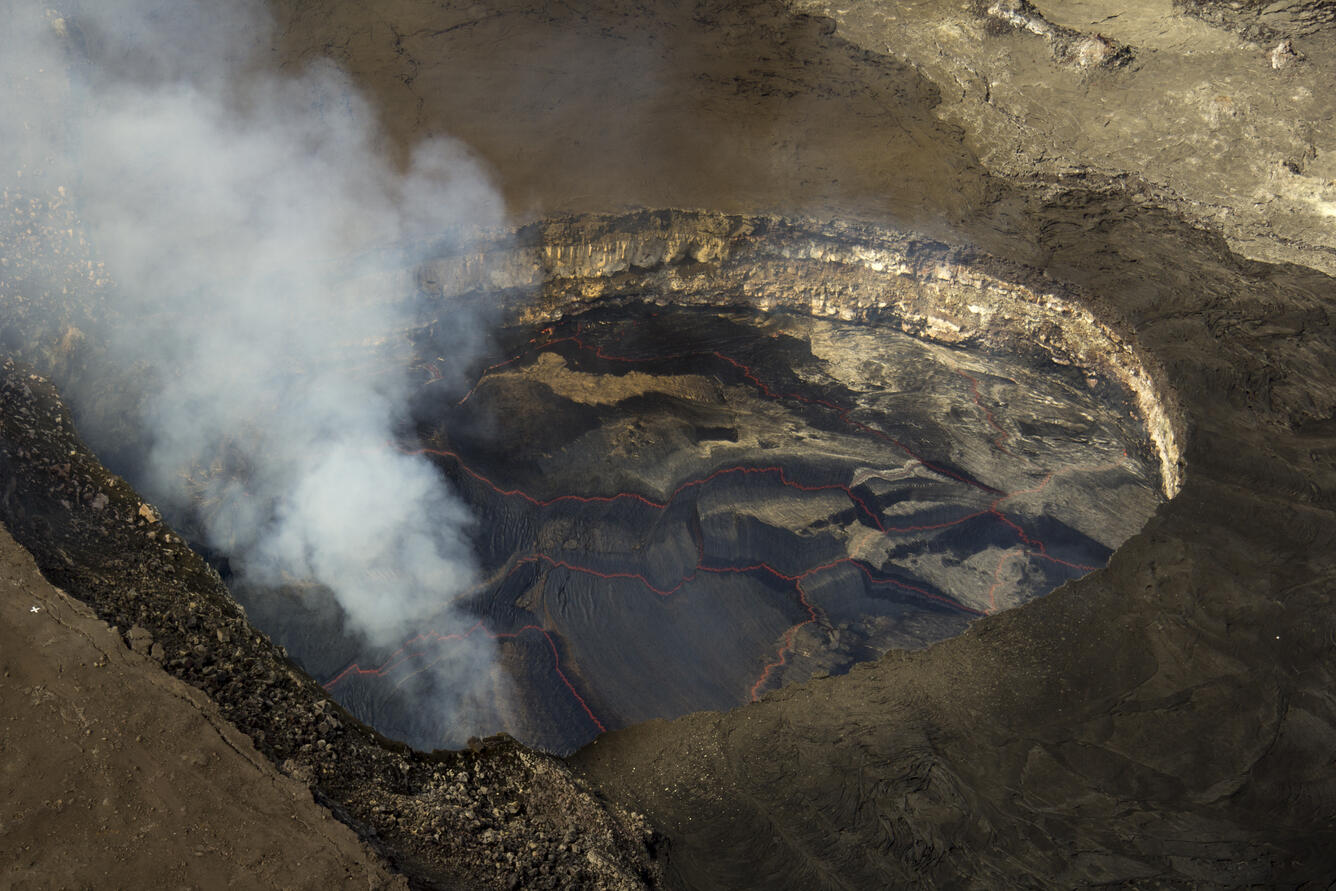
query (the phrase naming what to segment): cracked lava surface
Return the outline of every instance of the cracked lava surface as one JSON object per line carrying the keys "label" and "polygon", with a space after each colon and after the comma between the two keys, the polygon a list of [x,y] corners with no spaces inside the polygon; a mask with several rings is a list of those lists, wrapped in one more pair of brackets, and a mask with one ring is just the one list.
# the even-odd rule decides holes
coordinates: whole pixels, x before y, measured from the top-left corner
{"label": "cracked lava surface", "polygon": [[[958,633],[977,616],[1016,606],[1100,566],[1157,505],[1156,469],[1139,427],[1116,390],[1073,369],[1044,368],[919,341],[894,330],[785,314],[636,307],[589,312],[538,331],[509,331],[461,392],[452,390],[423,355],[415,428],[389,447],[428,455],[479,517],[474,543],[484,570],[481,583],[452,602],[477,618],[466,630],[423,627],[394,650],[373,651],[334,632],[302,628],[301,609],[256,616],[343,704],[388,735],[426,749],[460,746],[468,736],[503,731],[551,752],[570,752],[602,732],[652,718],[740,705],[787,683],[844,671],[894,648],[916,648]],[[471,694],[476,726],[463,727],[430,709],[442,674],[470,638],[493,640],[503,658]]]}

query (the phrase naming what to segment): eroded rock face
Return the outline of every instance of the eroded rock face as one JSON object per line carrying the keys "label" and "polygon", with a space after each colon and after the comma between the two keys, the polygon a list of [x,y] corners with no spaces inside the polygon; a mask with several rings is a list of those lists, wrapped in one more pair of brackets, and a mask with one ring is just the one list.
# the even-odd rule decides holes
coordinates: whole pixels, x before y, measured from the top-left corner
{"label": "eroded rock face", "polygon": [[[354,3],[284,3],[283,58],[290,63],[325,54],[347,63],[407,146],[418,134],[458,130],[495,166],[517,207],[597,210],[670,204],[901,220],[1030,264],[1081,288],[1104,321],[1121,320],[1181,408],[1182,490],[1103,572],[925,652],[894,656],[843,677],[790,688],[729,716],[703,715],[608,736],[578,761],[604,794],[645,811],[674,838],[670,883],[687,887],[865,885],[1305,884],[1335,875],[1330,756],[1336,739],[1331,658],[1336,489],[1333,357],[1332,268],[1331,40],[1304,23],[1291,46],[1306,61],[1274,67],[1274,39],[1256,45],[1155,2],[1102,6],[1037,3],[1051,21],[1132,47],[1136,62],[1116,73],[1053,67],[1051,46],[1034,33],[997,34],[955,2],[801,4],[805,17],[780,4],[586,5],[579,9]],[[81,534],[51,546],[50,528],[36,523],[28,542],[53,573],[89,565]],[[29,497],[54,519],[67,509],[41,494],[59,483],[41,474]],[[400,790],[396,771],[375,769],[376,782]],[[63,465],[64,439],[39,463]],[[386,844],[413,846],[395,831]]]}
{"label": "eroded rock face", "polygon": [[1176,0],[1175,5],[1190,15],[1198,17],[1208,22],[1231,29],[1251,38],[1271,39],[1310,34],[1336,26],[1336,12],[1330,5],[1319,0],[1297,0],[1281,4],[1269,3],[1262,0]]}
{"label": "eroded rock face", "polygon": [[[384,647],[367,645],[322,588],[298,580],[282,590],[238,578],[238,595],[256,621],[364,720],[423,749],[462,746],[467,736],[505,730],[547,751],[571,751],[605,729],[708,707],[727,708],[814,673],[839,673],[892,647],[918,647],[959,631],[971,618],[1015,606],[1101,564],[1150,514],[1154,487],[1171,496],[1180,485],[1179,418],[1139,352],[1072,292],[1017,266],[883,227],[682,211],[560,218],[496,237],[484,250],[441,256],[418,272],[424,321],[400,343],[331,344],[327,361],[377,374],[412,372],[418,384],[415,425],[393,443],[402,452],[427,456],[480,519],[472,542],[481,562],[478,585],[463,594],[467,622],[422,621]],[[433,667],[463,657],[451,648],[474,637],[498,642],[504,668],[457,721]],[[458,311],[499,300],[507,326],[495,353],[441,380]],[[218,492],[234,479],[248,489],[243,467],[223,460],[193,468],[189,492]],[[219,502],[202,498],[173,521],[201,542]],[[118,455],[144,452],[144,433],[122,422],[103,443]],[[704,671],[691,643],[732,650],[725,671]],[[702,643],[720,629],[748,629],[748,646]],[[653,603],[623,612],[613,602],[644,595]],[[717,594],[733,598],[732,612],[712,613]],[[592,499],[599,508],[585,518],[579,505]]]}
{"label": "eroded rock face", "polygon": [[[1137,191],[1153,196],[1152,203],[1219,234],[1241,256],[1273,262],[1296,262],[1332,274],[1336,232],[1329,223],[1336,198],[1332,97],[1326,87],[1335,46],[1330,4],[1303,2],[1273,4],[1243,0],[1189,0],[1173,3],[1134,2],[1099,11],[1066,3],[1019,4],[1033,10],[1018,17],[1023,23],[1038,15],[1052,32],[1095,33],[1130,52],[1135,61],[1115,70],[1054,65],[1052,41],[1025,27],[998,29],[996,12],[1018,4],[978,4],[973,15],[936,0],[889,6],[873,2],[833,3],[801,0],[799,9],[835,21],[835,36],[911,64],[942,89],[937,115],[962,128],[982,167],[1001,180]],[[995,253],[1017,257],[1046,238],[1004,201],[965,226],[970,238]],[[1289,50],[1276,51],[1289,38]]]}
{"label": "eroded rock face", "polygon": [[[1143,456],[1149,477],[1128,461],[1120,472],[1133,472],[1171,494],[1178,487],[1178,420],[1167,406],[1173,403],[1158,387],[1137,351],[1069,293],[1024,270],[887,229],[862,225],[813,224],[770,217],[748,217],[668,211],[608,217],[564,218],[539,225],[497,242],[497,248],[464,256],[443,256],[418,274],[431,308],[436,300],[445,308],[501,294],[511,323],[532,330],[545,326],[547,339],[559,344],[562,332],[580,332],[587,319],[604,318],[614,325],[588,346],[599,356],[619,348],[617,326],[660,308],[674,307],[684,324],[695,313],[722,304],[765,328],[805,346],[814,367],[806,373],[782,356],[766,357],[763,352],[748,361],[770,363],[770,371],[781,375],[773,385],[762,382],[736,359],[730,367],[739,381],[725,386],[720,377],[730,370],[722,368],[711,378],[700,366],[699,356],[678,369],[652,366],[640,373],[646,380],[616,373],[594,386],[582,379],[590,370],[569,367],[559,353],[546,354],[559,362],[521,363],[479,378],[478,386],[504,385],[513,376],[515,386],[541,385],[548,393],[563,393],[568,401],[615,405],[666,388],[674,398],[690,400],[731,385],[749,400],[773,391],[779,384],[802,390],[813,403],[835,397],[831,385],[851,386],[873,400],[886,384],[891,365],[875,372],[877,352],[892,346],[874,344],[878,328],[889,330],[923,354],[916,363],[936,351],[942,359],[959,352],[943,373],[956,380],[956,406],[936,413],[984,412],[975,427],[980,433],[977,446],[957,443],[945,448],[937,473],[958,481],[997,477],[994,483],[982,482],[983,492],[994,492],[975,506],[1020,530],[1021,513],[1012,518],[997,506],[1013,489],[1026,488],[998,471],[999,462],[1019,457],[998,439],[1015,437],[1018,442],[1055,416],[1044,410],[1030,420],[1016,414],[999,420],[983,400],[995,390],[972,375],[989,369],[1016,382],[1051,369],[1081,389],[1097,383],[1111,405],[1124,405],[1133,412],[1114,424],[1117,437],[1077,433],[1073,442],[1089,437],[1113,449],[1104,464],[1121,465],[1126,459],[1118,454],[1129,449]],[[170,593],[144,595],[158,590],[152,582],[140,580],[130,601],[106,591],[113,574],[103,565],[70,586],[85,593],[118,623],[135,626],[132,645],[157,649],[164,666],[200,684],[236,710],[234,720],[250,731],[284,770],[307,781],[349,812],[355,820],[397,840],[389,841],[398,856],[420,860],[415,868],[438,869],[444,855],[484,871],[487,867],[467,841],[473,832],[484,846],[509,844],[504,839],[556,832],[547,828],[545,812],[536,806],[531,815],[543,825],[515,821],[504,802],[497,804],[496,791],[517,784],[542,784],[533,779],[529,755],[501,744],[484,750],[507,760],[492,772],[471,767],[480,755],[452,755],[463,767],[415,767],[414,755],[387,752],[348,714],[330,709],[321,692],[299,673],[274,671],[270,643],[239,616],[220,626],[194,615],[209,599],[199,595],[182,606],[174,604]],[[760,683],[741,684],[758,697],[782,681],[848,668],[848,663],[867,656],[841,657],[837,646],[835,662],[815,654],[826,644],[797,636],[805,626],[802,615],[775,627],[777,650],[759,672]],[[1065,518],[1098,546],[1090,558],[1057,551],[1050,555],[1073,565],[1088,559],[1097,562],[1137,527],[1142,507],[1126,507],[1111,527],[1102,527],[1096,513],[1086,515],[1069,497],[1056,498],[1045,511],[1076,511]],[[837,484],[866,506],[871,525],[925,525],[917,515],[902,518],[885,513],[901,498],[887,484],[886,472],[860,472]],[[997,593],[1000,584],[1012,581],[1004,553],[989,578],[977,577],[970,588],[947,595],[966,608],[982,614],[1033,595]],[[617,700],[611,693],[601,702],[580,684],[598,685],[596,674],[582,675],[581,663],[593,664],[595,649],[582,654],[564,643],[552,652],[576,667],[559,676],[580,702],[581,711],[597,725],[601,707]],[[130,517],[151,548],[162,546],[183,559],[196,560],[163,525],[154,510],[136,499]],[[605,836],[610,864],[626,876],[647,875],[648,866],[635,866],[634,837],[612,823]],[[889,639],[855,648],[874,656],[896,637],[900,646],[921,644],[941,636],[942,629],[912,622],[897,629],[882,625],[881,632],[894,631]],[[1031,488],[1045,487],[1054,470],[1089,463],[1075,453],[1054,453],[1047,457],[1057,465],[1031,468]],[[698,501],[694,505],[702,548],[708,537],[718,538],[711,515],[734,517],[736,512],[722,501],[718,510]],[[802,448],[786,447],[790,460],[800,459],[805,448],[829,457],[841,452],[835,431],[820,433],[821,420],[815,429],[818,437]],[[392,802],[380,792],[395,769],[415,775],[405,796]],[[90,490],[80,495],[100,518],[111,518],[117,501],[113,494]],[[739,425],[721,416],[702,420],[708,442],[714,431],[734,431],[713,441],[728,442],[740,437]],[[435,327],[449,323],[448,314],[410,333],[421,351],[434,343]],[[866,427],[875,406],[857,407],[857,399],[834,420],[859,416],[856,426]],[[531,487],[562,484],[561,474],[580,476],[580,467],[574,465],[551,478],[545,472],[529,481]],[[558,735],[550,742],[530,736],[555,748],[568,748],[588,737]],[[203,586],[223,598],[216,575],[199,564]],[[662,492],[646,489],[644,497],[663,496],[683,480],[665,477],[657,482]],[[670,363],[674,360],[650,337],[650,352],[641,358]],[[909,450],[910,465],[926,461],[915,449],[940,448],[926,432],[923,444]],[[350,776],[350,764],[382,764],[389,774],[357,772]],[[876,457],[852,444],[842,452],[862,464]],[[900,583],[930,594],[951,584],[927,585],[901,577]],[[868,566],[872,540],[848,543]],[[522,593],[515,603],[538,610],[542,595]],[[274,682],[285,686],[289,680],[298,686],[292,693],[275,696],[267,692]],[[717,345],[708,337],[693,348],[696,353],[717,355]],[[428,816],[427,801],[451,813],[444,823]],[[458,824],[467,838],[435,848]],[[1021,530],[1021,540],[1043,552],[1037,533]],[[518,552],[499,566],[521,565],[531,558]],[[15,513],[15,529],[37,528],[25,525],[26,507]],[[63,348],[57,343],[33,354],[60,356]],[[570,786],[561,800],[576,803],[582,793]],[[563,535],[551,545],[558,550],[579,539]],[[984,356],[998,353],[1015,356],[992,365]],[[805,520],[789,518],[795,529],[811,535]],[[598,394],[609,395],[618,387],[631,389],[609,402]],[[926,414],[921,421],[908,420],[909,427],[934,426]],[[741,553],[721,558],[723,567],[748,555]],[[1032,593],[1043,593],[1057,578],[1042,582]],[[422,351],[417,357],[428,368],[433,356]],[[746,412],[769,412],[764,400]],[[486,403],[475,387],[464,396]],[[854,516],[850,529],[857,532],[865,522]],[[526,445],[541,450],[551,446],[526,439]],[[530,813],[520,794],[514,793],[522,812]],[[804,569],[796,565],[779,570],[791,575]],[[820,367],[831,380],[823,384],[816,372]],[[633,709],[617,722],[614,727],[637,715]],[[511,417],[519,419],[530,410],[522,406]],[[745,431],[752,440],[770,433]],[[164,569],[154,575],[169,578],[175,574]],[[928,525],[954,524],[938,518]],[[928,543],[928,552],[947,545]],[[27,435],[20,425],[13,437]],[[662,475],[648,464],[645,472]],[[556,563],[572,562],[559,554]],[[665,323],[664,333],[678,326]],[[937,345],[911,340],[911,335]],[[743,410],[742,402],[728,411]],[[228,605],[217,598],[217,609]],[[87,530],[70,532],[77,538]],[[772,434],[792,437],[777,429]]]}
{"label": "eroded rock face", "polygon": [[[1097,882],[1302,882],[1332,872],[1328,829],[1316,829],[1333,787],[1324,751],[1336,721],[1322,691],[1332,678],[1328,649],[1336,476],[1329,405],[1336,394],[1327,277],[1310,271],[1241,263],[1219,241],[1143,207],[1131,213],[1118,194],[1087,195],[1044,207],[1045,226],[1071,235],[1049,241],[1056,262],[1136,321],[1137,341],[1162,367],[1186,414],[1184,486],[1143,531],[1114,554],[1109,566],[1019,610],[980,621],[967,633],[920,653],[896,654],[844,676],[787,688],[736,714],[689,716],[667,725],[608,734],[578,756],[579,764],[623,801],[661,816],[674,840],[673,880],[686,887],[744,886],[758,875],[780,887],[816,883],[837,863],[842,881],[865,886],[916,882],[1072,886]],[[744,875],[716,852],[759,836],[767,840]],[[817,812],[852,831],[838,840],[806,821]]]}

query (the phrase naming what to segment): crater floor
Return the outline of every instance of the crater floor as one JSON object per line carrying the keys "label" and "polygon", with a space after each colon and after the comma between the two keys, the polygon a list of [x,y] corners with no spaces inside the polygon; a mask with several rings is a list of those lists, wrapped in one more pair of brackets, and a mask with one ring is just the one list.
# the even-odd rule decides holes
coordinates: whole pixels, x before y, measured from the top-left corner
{"label": "crater floor", "polygon": [[[428,455],[481,519],[474,540],[484,570],[479,585],[442,607],[472,616],[476,624],[426,623],[397,649],[371,650],[327,623],[305,621],[323,609],[293,609],[292,598],[321,598],[306,588],[244,595],[249,609],[348,708],[387,734],[426,749],[461,745],[469,735],[503,730],[547,751],[570,752],[602,732],[652,718],[736,706],[787,683],[846,671],[854,664],[958,634],[974,618],[1018,605],[1095,568],[1146,519],[1158,501],[1157,473],[1135,421],[1114,387],[1082,373],[930,344],[893,330],[787,314],[642,306],[590,312],[541,330],[511,330],[462,393],[435,377],[431,356],[422,357],[416,429],[395,447]],[[451,695],[439,667],[464,658],[470,636],[496,640],[503,667],[482,682],[463,723],[456,708],[432,708]]]}

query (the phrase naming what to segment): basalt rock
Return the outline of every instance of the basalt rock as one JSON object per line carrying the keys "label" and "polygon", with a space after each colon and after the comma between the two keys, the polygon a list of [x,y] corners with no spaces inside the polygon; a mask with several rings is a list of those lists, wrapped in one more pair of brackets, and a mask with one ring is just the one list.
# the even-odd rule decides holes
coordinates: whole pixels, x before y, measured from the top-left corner
{"label": "basalt rock", "polygon": [[1293,2],[1275,3],[1264,0],[1175,0],[1175,6],[1190,14],[1215,25],[1230,29],[1252,39],[1281,39],[1308,34],[1331,28],[1336,22],[1336,9],[1320,0],[1297,0]]}
{"label": "basalt rock", "polygon": [[497,249],[463,256],[444,256],[423,266],[418,278],[424,291],[442,298],[510,294],[507,304],[515,321],[538,323],[592,306],[646,300],[683,305],[737,305],[888,325],[929,340],[1090,370],[1113,378],[1132,393],[1159,457],[1164,491],[1172,497],[1179,485],[1179,424],[1174,396],[1128,333],[1128,323],[1111,304],[1043,278],[1032,269],[932,240],[873,225],[680,211],[649,211],[627,215],[558,218],[527,227]]}

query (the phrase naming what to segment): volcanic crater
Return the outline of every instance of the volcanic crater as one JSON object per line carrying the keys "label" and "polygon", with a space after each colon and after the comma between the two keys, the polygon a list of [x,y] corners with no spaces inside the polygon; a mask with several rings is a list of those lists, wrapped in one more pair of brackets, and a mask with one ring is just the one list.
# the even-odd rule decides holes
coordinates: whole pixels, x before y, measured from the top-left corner
{"label": "volcanic crater", "polygon": [[[387,735],[424,749],[461,747],[470,736],[503,731],[547,752],[570,753],[605,730],[698,710],[731,708],[780,687],[955,635],[978,617],[1017,606],[1102,565],[1178,485],[1173,417],[1135,350],[1072,296],[1027,280],[1025,271],[891,230],[774,218],[664,211],[551,220],[499,237],[478,253],[442,256],[417,272],[423,319],[398,351],[367,345],[366,368],[408,364],[416,386],[411,420],[385,448],[427,457],[478,518],[470,539],[480,563],[479,582],[461,595],[442,594],[441,612],[472,623],[426,621],[398,645],[376,647],[344,626],[332,597],[315,585],[233,586],[249,613],[349,710]],[[500,293],[506,316],[489,352],[468,369],[443,375],[455,312]],[[461,724],[449,680],[467,668],[468,638],[493,641],[502,658],[470,693],[471,724]],[[199,471],[195,485],[209,490],[216,469]]]}

